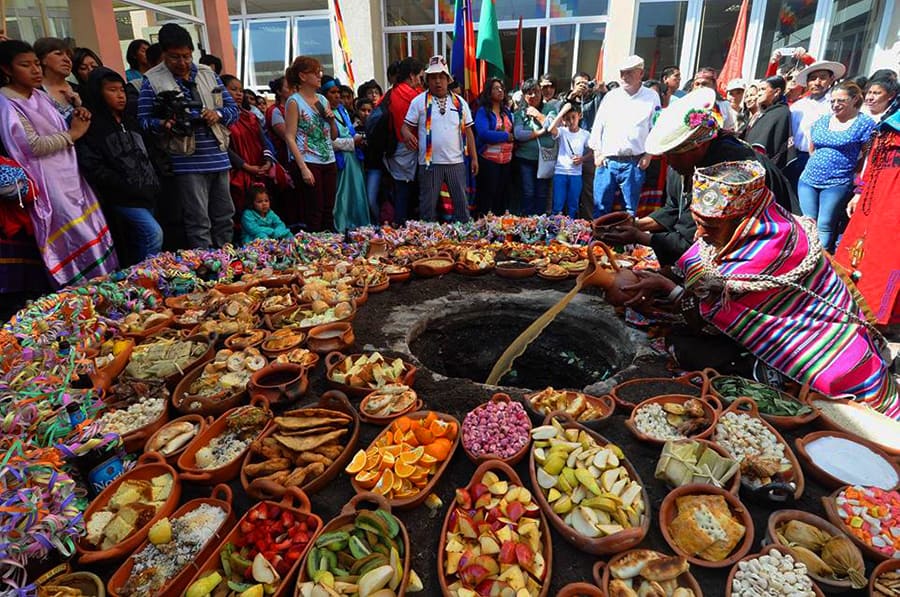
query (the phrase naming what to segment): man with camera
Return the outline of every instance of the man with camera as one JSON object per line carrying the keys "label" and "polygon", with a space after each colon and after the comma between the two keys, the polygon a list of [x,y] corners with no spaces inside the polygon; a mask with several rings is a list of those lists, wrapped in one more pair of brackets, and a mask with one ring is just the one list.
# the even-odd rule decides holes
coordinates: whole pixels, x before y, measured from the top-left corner
{"label": "man with camera", "polygon": [[[581,128],[590,132],[597,114],[598,109],[606,92],[604,83],[591,80],[591,76],[585,72],[579,72],[572,79],[571,89],[566,99],[567,102],[579,103],[581,110]],[[579,216],[588,219],[592,217],[594,204],[593,195],[593,184],[595,172],[594,156],[592,151],[587,151],[583,157],[582,166],[582,190],[579,202]]]}
{"label": "man with camera", "polygon": [[230,134],[227,127],[236,121],[239,115],[237,106],[217,75],[207,66],[194,64],[192,60],[193,42],[187,30],[176,24],[169,23],[160,28],[158,39],[163,53],[163,61],[146,72],[138,103],[138,117],[143,128],[152,134],[161,150],[169,157],[173,191],[181,210],[187,248],[220,247],[232,241],[234,208],[229,189],[230,164],[227,152]]}

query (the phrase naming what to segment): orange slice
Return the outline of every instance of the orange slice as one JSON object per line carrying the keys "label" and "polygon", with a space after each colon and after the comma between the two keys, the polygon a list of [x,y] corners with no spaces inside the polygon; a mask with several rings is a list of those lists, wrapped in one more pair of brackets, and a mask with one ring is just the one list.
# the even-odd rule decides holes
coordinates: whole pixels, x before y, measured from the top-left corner
{"label": "orange slice", "polygon": [[399,457],[400,461],[401,461],[407,464],[414,464],[418,462],[422,458],[425,453],[424,446],[419,446],[411,450],[402,452]]}
{"label": "orange slice", "polygon": [[438,419],[437,415],[435,411],[428,411],[428,412],[424,419],[421,420],[421,425],[425,427],[430,427],[431,423]]}
{"label": "orange slice", "polygon": [[452,442],[446,438],[438,438],[426,446],[425,450],[427,454],[434,457],[439,462],[447,459],[452,447]]}
{"label": "orange slice", "polygon": [[456,423],[452,421],[436,420],[428,427],[435,437],[446,437],[450,439],[455,439],[457,430],[456,427]]}
{"label": "orange slice", "polygon": [[428,428],[424,427],[414,427],[413,430],[416,439],[417,445],[427,445],[434,441],[434,434]]}
{"label": "orange slice", "polygon": [[400,490],[402,486],[404,480],[397,476],[394,476],[394,478],[392,486],[392,492],[396,492]]}
{"label": "orange slice", "polygon": [[[426,451],[419,460],[417,464],[423,467],[429,467],[437,463],[439,461],[435,457],[430,454]],[[425,450],[424,446],[422,450]]]}
{"label": "orange slice", "polygon": [[394,421],[392,428],[394,430],[398,430],[402,432],[410,431],[409,430],[412,424],[412,420],[406,416],[402,416]]}
{"label": "orange slice", "polygon": [[346,472],[350,474],[356,474],[366,468],[367,460],[367,455],[365,450],[359,450],[345,469]]}
{"label": "orange slice", "polygon": [[368,490],[373,488],[379,479],[380,475],[379,471],[362,471],[355,476],[355,481],[363,488]]}
{"label": "orange slice", "polygon": [[371,470],[379,468],[382,458],[380,451],[376,447],[374,450],[370,449],[366,451],[366,459],[365,470]]}
{"label": "orange slice", "polygon": [[379,466],[380,469],[383,470],[389,469],[393,467],[396,461],[395,457],[392,453],[384,450],[381,454],[381,460]]}
{"label": "orange slice", "polygon": [[408,464],[401,459],[396,461],[393,470],[398,479],[400,478],[405,479],[416,473],[416,467]]}
{"label": "orange slice", "polygon": [[393,490],[394,475],[390,469],[387,469],[382,472],[380,477],[372,489],[376,493],[381,495],[388,496]]}
{"label": "orange slice", "polygon": [[383,448],[382,452],[390,455],[394,457],[395,459],[402,453],[403,449],[401,444],[393,444]]}

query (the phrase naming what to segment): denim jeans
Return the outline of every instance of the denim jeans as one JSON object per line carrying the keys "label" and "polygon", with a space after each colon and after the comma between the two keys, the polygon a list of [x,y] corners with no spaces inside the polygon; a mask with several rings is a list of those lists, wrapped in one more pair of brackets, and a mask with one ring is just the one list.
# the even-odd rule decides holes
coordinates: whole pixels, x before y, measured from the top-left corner
{"label": "denim jeans", "polygon": [[529,216],[542,214],[546,212],[546,206],[549,184],[549,179],[541,179],[537,178],[538,160],[518,159],[521,182],[521,215]]}
{"label": "denim jeans", "polygon": [[116,205],[112,207],[128,225],[134,260],[140,262],[149,256],[160,252],[163,242],[163,233],[162,229],[150,210],[145,208],[120,206]]}
{"label": "denim jeans", "polygon": [[553,203],[552,214],[563,214],[573,218],[577,217],[582,187],[582,175],[580,173],[575,175],[559,174],[555,174],[553,178]]}
{"label": "denim jeans", "polygon": [[613,158],[607,158],[607,167],[596,167],[593,184],[594,196],[594,218],[604,215],[611,211],[616,188],[620,188],[628,213],[635,216],[641,191],[645,177],[645,171],[639,168],[637,158],[620,160]]}
{"label": "denim jeans", "polygon": [[366,171],[365,175],[368,203],[373,223],[379,224],[380,207],[379,204],[379,195],[383,171],[379,168],[372,168]]}
{"label": "denim jeans", "polygon": [[229,187],[229,170],[219,172],[180,174],[174,176],[174,186],[182,207],[187,248],[199,248],[220,247],[232,242],[234,233],[232,220],[235,210]]}
{"label": "denim jeans", "polygon": [[803,215],[814,218],[817,223],[819,241],[826,250],[833,253],[835,249],[839,222],[850,198],[853,186],[851,182],[831,187],[819,189],[801,181],[798,184],[798,195]]}

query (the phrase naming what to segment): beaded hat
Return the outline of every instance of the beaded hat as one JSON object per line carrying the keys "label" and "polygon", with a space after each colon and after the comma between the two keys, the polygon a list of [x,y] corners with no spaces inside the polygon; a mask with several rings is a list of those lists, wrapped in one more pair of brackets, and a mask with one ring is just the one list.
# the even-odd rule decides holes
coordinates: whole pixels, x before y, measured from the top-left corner
{"label": "beaded hat", "polygon": [[769,194],[766,184],[764,166],[755,160],[719,163],[705,168],[696,169],[693,179],[693,192],[691,211],[701,217],[715,219],[729,219],[748,215],[762,203]]}
{"label": "beaded hat", "polygon": [[653,125],[645,144],[646,152],[652,155],[661,155],[668,152],[683,152],[716,137],[723,123],[723,118],[716,104],[716,95],[713,89],[701,87],[677,99],[673,98],[668,107],[657,113],[658,117]]}

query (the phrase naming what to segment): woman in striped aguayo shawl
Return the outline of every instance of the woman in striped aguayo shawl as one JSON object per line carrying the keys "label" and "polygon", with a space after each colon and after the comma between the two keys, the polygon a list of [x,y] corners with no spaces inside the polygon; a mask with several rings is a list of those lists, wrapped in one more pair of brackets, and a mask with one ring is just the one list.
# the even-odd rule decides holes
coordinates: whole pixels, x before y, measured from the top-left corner
{"label": "woman in striped aguayo shawl", "polygon": [[866,322],[863,314],[817,241],[814,221],[797,219],[778,205],[765,185],[765,171],[756,161],[722,163],[695,171],[691,210],[698,227],[696,241],[676,265],[684,277],[684,289],[659,274],[646,274],[635,287],[639,292],[634,301],[645,301],[652,293],[667,293],[670,299],[682,301],[682,309],[695,302],[703,319],[751,351],[757,358],[797,382],[806,383],[826,396],[851,395],[893,418],[900,418],[900,406],[896,386],[877,344],[881,339]]}

